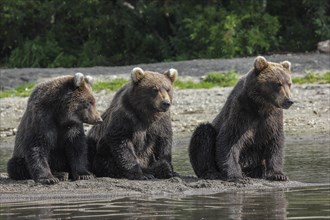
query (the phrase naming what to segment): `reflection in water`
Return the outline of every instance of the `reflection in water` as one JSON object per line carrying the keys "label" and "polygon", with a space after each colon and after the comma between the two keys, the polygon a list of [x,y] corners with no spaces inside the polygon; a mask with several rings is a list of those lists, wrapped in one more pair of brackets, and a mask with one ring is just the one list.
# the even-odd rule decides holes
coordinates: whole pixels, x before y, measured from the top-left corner
{"label": "reflection in water", "polygon": [[268,218],[285,219],[286,215],[287,200],[283,191],[277,191],[275,192],[269,192],[259,193],[255,192],[245,193],[241,192],[237,193],[225,193],[209,196],[172,197],[168,198],[158,197],[160,198],[126,198],[113,200],[89,201],[82,201],[76,202],[72,201],[64,203],[46,201],[42,203],[38,202],[23,203],[6,203],[0,209],[2,213],[6,213],[12,217],[26,216],[28,218],[44,218],[69,217],[73,218],[110,217],[118,217],[130,219],[157,219],[161,217],[168,219],[201,219],[205,218],[210,219],[221,219],[228,218],[233,219]]}
{"label": "reflection in water", "polygon": [[329,142],[325,142],[324,144],[317,144],[313,145],[301,143],[298,145],[287,145],[285,153],[285,170],[288,174],[290,180],[294,180],[303,182],[316,183],[330,183],[330,149]]}
{"label": "reflection in water", "polygon": [[79,219],[88,218],[109,218],[116,217],[116,219],[238,219],[274,219],[307,218],[312,219],[329,217],[329,187],[319,187],[321,188],[295,189],[287,191],[249,192],[223,193],[207,196],[180,196],[164,197],[126,198],[110,200],[76,201],[67,201],[63,202],[51,201],[20,203],[4,203],[0,208],[0,218],[5,216],[13,218],[22,217],[33,219],[58,218],[75,218]]}
{"label": "reflection in water", "polygon": [[[330,191],[329,186],[282,190],[263,192],[254,191],[244,192],[218,193],[214,195],[192,196],[143,197],[139,198],[133,197],[109,200],[53,201],[9,203],[2,203],[0,207],[0,219],[14,219],[20,217],[28,219],[45,219],[54,218],[69,219],[73,218],[80,219],[88,218],[123,219],[241,219],[310,219],[330,218]],[[302,144],[298,146],[286,146],[286,153],[285,170],[291,180],[319,183],[329,183],[330,155],[329,149],[326,143],[316,146]],[[174,141],[175,145],[173,152],[173,164],[177,172],[183,175],[194,175],[190,164],[187,150],[188,139]],[[0,172],[6,172],[6,163],[11,156],[12,149],[6,148],[0,148]]]}

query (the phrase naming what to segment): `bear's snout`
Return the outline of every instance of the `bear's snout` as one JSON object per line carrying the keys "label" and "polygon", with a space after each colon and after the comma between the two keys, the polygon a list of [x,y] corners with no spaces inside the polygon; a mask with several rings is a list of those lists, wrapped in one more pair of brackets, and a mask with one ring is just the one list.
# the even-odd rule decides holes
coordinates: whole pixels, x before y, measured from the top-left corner
{"label": "bear's snout", "polygon": [[287,99],[283,101],[285,102],[282,103],[282,108],[287,109],[289,109],[292,105],[293,103],[294,105],[294,101],[291,100],[291,99]]}
{"label": "bear's snout", "polygon": [[171,105],[171,103],[169,101],[165,100],[163,101],[162,101],[160,106],[161,110],[166,111],[168,110]]}
{"label": "bear's snout", "polygon": [[98,117],[95,121],[94,125],[95,124],[101,124],[103,121],[104,120],[100,117]]}

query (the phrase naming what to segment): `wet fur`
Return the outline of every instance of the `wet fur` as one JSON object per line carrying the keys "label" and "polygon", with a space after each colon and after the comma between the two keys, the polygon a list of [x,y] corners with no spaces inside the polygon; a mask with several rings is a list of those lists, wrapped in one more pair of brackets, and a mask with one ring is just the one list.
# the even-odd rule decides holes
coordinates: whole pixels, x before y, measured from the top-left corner
{"label": "wet fur", "polygon": [[[54,172],[68,172],[72,180],[83,179],[89,179],[93,176],[87,171],[87,149],[86,138],[83,127],[83,120],[92,121],[99,116],[93,105],[88,112],[77,110],[79,105],[85,105],[85,102],[93,102],[94,98],[91,93],[89,85],[83,84],[79,88],[74,85],[74,77],[70,76],[66,76],[57,78],[41,84],[36,87],[29,98],[26,110],[19,125],[16,137],[13,156],[8,162],[7,170],[10,178],[17,180],[34,179],[35,181],[47,184],[53,184],[59,182],[58,178],[54,177]],[[77,112],[68,112],[68,109]]]}
{"label": "wet fur", "polygon": [[[132,179],[169,178],[174,175],[172,164],[172,157],[171,153],[172,141],[172,129],[171,124],[170,111],[160,111],[158,105],[159,100],[165,97],[169,97],[172,102],[172,88],[171,81],[164,74],[149,72],[142,76],[140,75],[134,76],[132,81],[120,89],[115,95],[110,106],[102,116],[104,123],[93,127],[88,134],[89,161],[95,176],[104,177],[123,178]],[[153,91],[155,87],[159,88],[158,94]],[[165,94],[165,87],[167,96],[160,95],[160,93]]]}
{"label": "wet fur", "polygon": [[[255,178],[265,178],[273,180],[285,180],[289,179],[283,173],[283,154],[284,144],[283,121],[283,110],[277,107],[273,99],[282,100],[287,100],[290,92],[282,93],[277,90],[271,90],[272,84],[267,85],[265,84],[284,78],[283,83],[291,84],[291,81],[288,70],[278,64],[270,63],[260,71],[255,68],[239,80],[237,84],[233,89],[220,113],[215,118],[212,123],[203,124],[198,126],[192,136],[189,148],[190,161],[195,172],[198,178],[232,180],[238,180],[247,176]],[[264,92],[266,88],[269,92]]]}

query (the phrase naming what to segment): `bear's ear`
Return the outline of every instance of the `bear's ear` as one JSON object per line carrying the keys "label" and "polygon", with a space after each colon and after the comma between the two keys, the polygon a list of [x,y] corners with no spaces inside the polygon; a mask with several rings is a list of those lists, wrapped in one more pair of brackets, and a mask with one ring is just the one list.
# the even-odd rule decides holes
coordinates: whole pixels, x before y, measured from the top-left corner
{"label": "bear's ear", "polygon": [[145,74],[145,73],[140,67],[136,67],[132,70],[131,75],[131,77],[133,82],[138,82],[144,78]]}
{"label": "bear's ear", "polygon": [[75,87],[80,87],[84,81],[84,75],[81,73],[79,72],[75,74],[74,77],[74,83]]}
{"label": "bear's ear", "polygon": [[85,77],[85,82],[89,84],[90,85],[92,85],[94,80],[92,76],[88,75]]}
{"label": "bear's ear", "polygon": [[291,63],[288,61],[284,61],[280,63],[283,67],[291,71]]}
{"label": "bear's ear", "polygon": [[269,65],[267,60],[262,56],[258,56],[258,58],[257,56],[254,62],[254,68],[259,72],[263,70],[269,66],[267,65]]}
{"label": "bear's ear", "polygon": [[175,81],[178,75],[178,71],[176,69],[170,68],[172,69],[167,70],[164,74],[170,79],[172,83]]}

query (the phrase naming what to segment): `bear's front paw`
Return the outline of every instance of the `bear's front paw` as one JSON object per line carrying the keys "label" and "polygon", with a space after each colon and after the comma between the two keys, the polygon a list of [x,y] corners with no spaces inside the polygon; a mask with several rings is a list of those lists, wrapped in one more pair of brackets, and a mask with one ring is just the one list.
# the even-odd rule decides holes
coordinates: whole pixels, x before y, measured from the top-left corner
{"label": "bear's front paw", "polygon": [[174,171],[172,173],[173,178],[174,177],[180,177],[180,174]]}
{"label": "bear's front paw", "polygon": [[229,175],[228,174],[227,178],[223,178],[226,180],[230,182],[238,182],[242,180],[243,179],[243,175],[241,173],[237,173],[233,174],[233,173]]}
{"label": "bear's front paw", "polygon": [[145,174],[147,173],[143,174],[140,173],[136,174],[131,174],[126,176],[127,179],[134,180],[146,180],[155,179],[155,177],[151,174]]}
{"label": "bear's front paw", "polygon": [[159,179],[168,179],[173,177],[174,176],[172,172],[162,172],[164,173],[160,173],[155,176]]}
{"label": "bear's front paw", "polygon": [[268,180],[277,181],[288,181],[289,179],[287,176],[281,173],[275,173],[273,174],[267,175],[266,179]]}
{"label": "bear's front paw", "polygon": [[87,180],[94,179],[94,176],[92,175],[79,175],[78,178],[78,180]]}
{"label": "bear's front paw", "polygon": [[51,178],[43,178],[37,179],[37,183],[38,182],[42,184],[51,185],[59,183],[60,181],[59,179],[54,177],[49,177]]}
{"label": "bear's front paw", "polygon": [[175,172],[173,170],[170,164],[166,161],[159,161],[158,164],[155,165],[154,170],[155,177],[159,179],[168,179],[173,177]]}
{"label": "bear's front paw", "polygon": [[69,177],[69,173],[65,172],[53,172],[53,176],[57,178],[61,181],[68,181]]}
{"label": "bear's front paw", "polygon": [[223,175],[222,177],[221,173],[217,172],[210,172],[206,173],[199,178],[205,179],[216,180],[223,179]]}
{"label": "bear's front paw", "polygon": [[72,180],[87,180],[95,178],[93,177],[95,176],[91,173],[87,171],[83,171],[73,174],[72,175]]}
{"label": "bear's front paw", "polygon": [[143,176],[143,180],[148,180],[155,179],[155,177],[151,174],[144,174]]}

